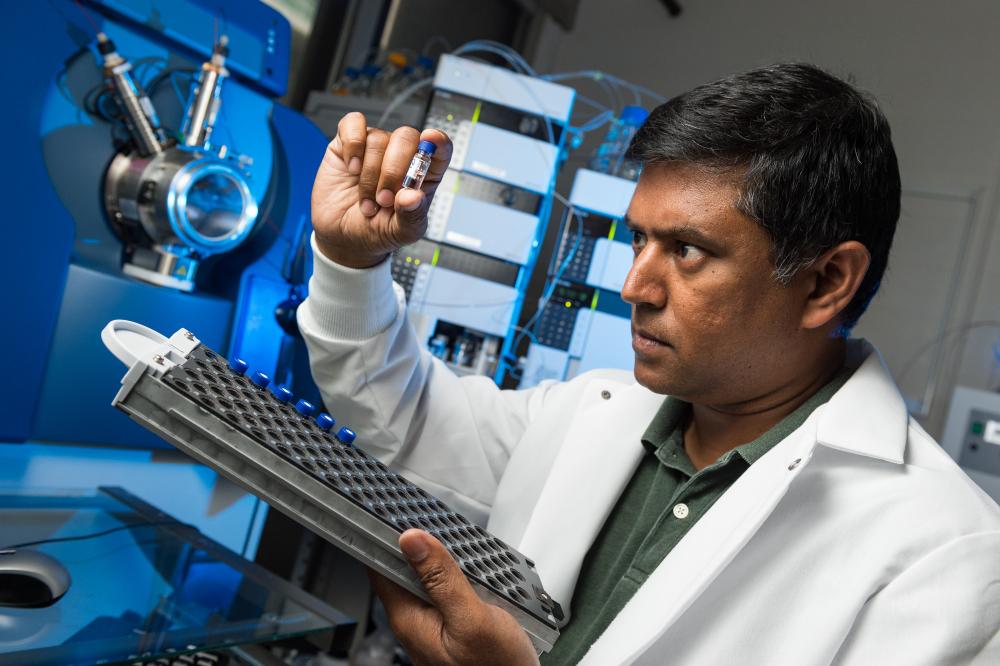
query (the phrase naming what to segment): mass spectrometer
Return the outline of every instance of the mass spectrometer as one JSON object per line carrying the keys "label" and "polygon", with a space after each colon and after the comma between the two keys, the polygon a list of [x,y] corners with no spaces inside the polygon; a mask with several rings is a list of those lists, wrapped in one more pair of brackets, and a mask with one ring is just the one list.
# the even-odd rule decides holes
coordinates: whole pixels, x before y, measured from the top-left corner
{"label": "mass spectrometer", "polygon": [[161,447],[157,438],[115,417],[101,391],[78,391],[81,376],[113,388],[120,372],[102,351],[97,333],[110,318],[126,317],[169,331],[184,323],[197,326],[203,338],[222,351],[258,359],[280,383],[296,383],[296,393],[309,395],[307,362],[297,340],[294,317],[309,271],[310,189],[327,140],[309,120],[276,102],[287,88],[291,31],[287,20],[264,3],[215,0],[142,1],[138,0],[53,1],[25,4],[9,16],[13,22],[2,47],[14,79],[1,114],[8,129],[7,154],[17,158],[7,185],[4,290],[11,326],[3,333],[17,387],[0,407],[0,441],[34,440],[136,447]]}

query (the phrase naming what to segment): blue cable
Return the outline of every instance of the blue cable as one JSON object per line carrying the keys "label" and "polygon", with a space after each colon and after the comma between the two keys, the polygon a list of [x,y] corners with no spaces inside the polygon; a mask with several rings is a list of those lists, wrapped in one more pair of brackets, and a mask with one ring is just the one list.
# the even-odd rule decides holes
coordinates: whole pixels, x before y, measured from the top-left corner
{"label": "blue cable", "polygon": [[575,217],[577,221],[577,234],[573,245],[555,273],[547,284],[537,310],[521,329],[521,333],[516,336],[510,349],[516,349],[526,335],[530,335],[537,344],[537,338],[532,329],[540,323],[540,318],[549,302],[562,275],[568,267],[582,243],[583,233],[583,221],[581,216],[575,212],[574,208],[570,205],[569,210],[570,218]]}

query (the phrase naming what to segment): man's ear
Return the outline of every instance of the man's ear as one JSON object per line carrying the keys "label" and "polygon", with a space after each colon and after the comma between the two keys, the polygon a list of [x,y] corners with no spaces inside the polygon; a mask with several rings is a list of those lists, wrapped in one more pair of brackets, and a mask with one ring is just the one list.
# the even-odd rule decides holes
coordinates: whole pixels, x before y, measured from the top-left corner
{"label": "man's ear", "polygon": [[813,284],[806,301],[801,323],[804,329],[816,329],[825,326],[837,317],[852,300],[867,272],[870,262],[870,253],[864,245],[857,241],[845,241],[823,253],[818,259],[805,269],[806,276]]}

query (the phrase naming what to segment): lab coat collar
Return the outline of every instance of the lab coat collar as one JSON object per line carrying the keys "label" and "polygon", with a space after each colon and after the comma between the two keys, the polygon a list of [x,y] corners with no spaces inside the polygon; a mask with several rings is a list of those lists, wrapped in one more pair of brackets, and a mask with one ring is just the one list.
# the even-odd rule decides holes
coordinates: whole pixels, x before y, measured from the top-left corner
{"label": "lab coat collar", "polygon": [[908,413],[904,402],[879,351],[864,339],[850,339],[847,344],[847,365],[858,368],[844,385],[828,402],[822,411],[816,433],[817,443],[843,451],[899,464],[903,462],[908,428]]}
{"label": "lab coat collar", "polygon": [[[771,512],[792,479],[807,465],[817,444],[901,464],[906,441],[907,415],[905,405],[878,352],[866,340],[848,340],[847,366],[858,368],[839,391],[804,424],[779,445],[780,450],[755,462],[711,512],[702,519],[668,558],[675,570],[698,572],[680,589],[671,591],[671,612],[680,612],[700,586],[706,584],[744,544]],[[582,561],[642,456],[641,436],[664,398],[637,384],[625,385],[610,379],[598,378],[588,382],[563,444],[525,528],[519,548],[532,556],[548,591],[568,610]],[[704,553],[718,553],[717,561],[706,563]]]}
{"label": "lab coat collar", "polygon": [[840,390],[799,428],[752,465],[716,502],[664,559],[595,643],[581,662],[581,666],[632,662],[663,635],[668,629],[754,536],[784,496],[791,483],[809,466],[816,447],[820,445],[900,464],[905,450],[908,418],[904,403],[881,357],[872,345],[861,339],[848,341],[847,366],[858,368]]}

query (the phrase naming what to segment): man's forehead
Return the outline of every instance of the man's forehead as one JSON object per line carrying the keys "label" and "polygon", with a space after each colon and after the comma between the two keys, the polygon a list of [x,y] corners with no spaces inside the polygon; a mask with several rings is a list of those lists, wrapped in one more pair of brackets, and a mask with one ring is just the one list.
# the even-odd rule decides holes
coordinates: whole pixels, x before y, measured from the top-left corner
{"label": "man's forehead", "polygon": [[626,221],[636,225],[663,227],[694,226],[707,230],[720,225],[731,228],[733,217],[743,217],[736,206],[738,191],[732,181],[689,169],[682,169],[658,167],[644,170],[626,213]]}
{"label": "man's forehead", "polygon": [[763,227],[738,209],[739,189],[732,177],[708,171],[655,165],[643,171],[626,214],[626,224],[653,238],[675,239],[719,252],[739,247],[754,248],[769,255],[771,241]]}

